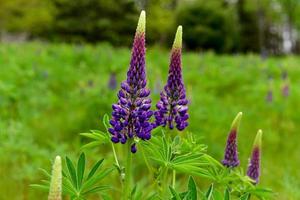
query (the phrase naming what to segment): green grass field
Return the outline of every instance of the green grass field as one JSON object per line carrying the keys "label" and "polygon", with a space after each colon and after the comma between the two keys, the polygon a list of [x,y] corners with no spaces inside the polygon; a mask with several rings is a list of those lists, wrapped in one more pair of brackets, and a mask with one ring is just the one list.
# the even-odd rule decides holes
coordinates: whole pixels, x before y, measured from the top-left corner
{"label": "green grass field", "polygon": [[[51,169],[51,160],[58,154],[63,156],[68,155],[73,158],[79,154],[81,146],[87,142],[78,134],[93,129],[102,129],[101,118],[106,113],[110,114],[112,103],[117,102],[116,93],[121,81],[125,79],[126,71],[129,63],[130,53],[129,49],[123,48],[114,48],[106,44],[78,46],[63,44],[26,43],[24,44],[0,44],[0,199],[46,199],[48,193],[40,192],[28,186],[32,183],[37,183],[43,177],[38,168]],[[190,125],[184,134],[189,131],[194,133],[198,138],[202,138],[203,143],[208,145],[208,153],[218,160],[222,159],[225,142],[231,121],[240,110],[244,113],[239,135],[239,149],[242,168],[246,169],[247,160],[251,150],[253,140],[258,129],[264,130],[261,185],[272,189],[276,194],[275,199],[300,199],[299,147],[300,113],[299,101],[300,97],[300,58],[294,57],[260,59],[257,55],[216,55],[212,53],[188,53],[183,51],[183,74],[188,96],[191,102],[190,107]],[[168,50],[162,50],[157,47],[148,47],[147,58],[148,85],[152,90],[151,96],[153,100],[152,109],[159,97],[159,91],[163,86],[166,80],[168,70],[169,56]],[[112,158],[106,146],[100,146],[91,150],[85,150],[90,161],[105,157],[107,166]],[[290,87],[290,94],[287,98],[282,95],[282,87],[283,83],[281,76],[283,69],[288,72]],[[109,89],[108,84],[112,72],[116,72],[117,82],[117,90]],[[273,102],[267,102],[265,98],[271,86],[273,92]],[[269,76],[273,77],[272,85],[270,86]]]}

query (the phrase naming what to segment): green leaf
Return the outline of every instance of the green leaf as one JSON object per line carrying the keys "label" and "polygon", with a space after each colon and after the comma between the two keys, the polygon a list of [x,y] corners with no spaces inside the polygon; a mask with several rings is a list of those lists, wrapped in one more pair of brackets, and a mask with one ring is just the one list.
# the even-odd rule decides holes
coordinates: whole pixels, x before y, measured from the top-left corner
{"label": "green leaf", "polygon": [[93,176],[100,166],[104,160],[105,159],[102,159],[98,161],[93,167],[89,173],[87,179],[88,180]]}
{"label": "green leaf", "polygon": [[116,169],[113,167],[111,168],[109,168],[102,171],[95,175],[85,182],[83,184],[81,190],[82,188],[82,191],[88,190],[90,188],[95,184],[105,177],[114,170]]}
{"label": "green leaf", "polygon": [[77,187],[78,189],[77,184],[77,178],[75,168],[71,160],[66,156],[66,161],[69,174],[72,180],[72,182],[76,189]]}
{"label": "green leaf", "polygon": [[240,197],[240,200],[249,200],[250,198],[250,194],[248,193],[244,194]]}
{"label": "green leaf", "polygon": [[172,194],[175,199],[176,200],[181,200],[180,196],[179,195],[175,190],[173,187],[169,186],[169,190],[170,190]]}
{"label": "green leaf", "polygon": [[94,147],[99,146],[102,144],[104,144],[99,141],[94,141],[89,143],[88,143],[82,146],[81,149],[90,148]]}
{"label": "green leaf", "polygon": [[85,166],[85,155],[86,154],[82,153],[79,158],[78,160],[77,167],[77,182],[78,188],[81,188],[82,182],[84,176]]}
{"label": "green leaf", "polygon": [[85,195],[93,193],[98,193],[96,192],[107,190],[111,188],[110,186],[97,186],[84,192],[81,194]]}
{"label": "green leaf", "polygon": [[211,184],[208,190],[205,195],[206,199],[209,200],[212,198],[213,191],[214,189],[213,184]]}
{"label": "green leaf", "polygon": [[230,193],[229,188],[226,188],[224,194],[224,200],[230,200]]}
{"label": "green leaf", "polygon": [[41,189],[39,190],[49,191],[49,185],[34,184],[33,184],[29,185],[34,188]]}
{"label": "green leaf", "polygon": [[108,131],[108,130],[110,126],[109,121],[109,117],[106,113],[103,117],[103,124],[105,127],[107,131]]}
{"label": "green leaf", "polygon": [[188,199],[191,200],[197,200],[197,187],[195,182],[192,176],[189,177],[188,186],[188,193],[189,191]]}

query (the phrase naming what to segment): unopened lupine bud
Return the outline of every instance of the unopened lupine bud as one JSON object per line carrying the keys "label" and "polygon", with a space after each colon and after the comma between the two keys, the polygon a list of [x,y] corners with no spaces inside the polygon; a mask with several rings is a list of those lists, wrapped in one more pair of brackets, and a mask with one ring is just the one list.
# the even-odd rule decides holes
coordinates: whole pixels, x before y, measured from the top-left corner
{"label": "unopened lupine bud", "polygon": [[250,158],[247,172],[247,176],[251,178],[254,182],[254,184],[258,184],[260,175],[260,171],[261,153],[262,133],[262,132],[263,131],[259,130],[256,136],[253,147],[252,152],[251,158]]}
{"label": "unopened lupine bud", "polygon": [[[122,82],[118,95],[119,100],[118,103],[113,105],[112,119],[109,121],[112,126],[109,130],[112,142],[116,143],[121,142],[122,144],[126,143],[128,139],[132,139],[136,137],[143,140],[149,140],[151,136],[152,125],[149,121],[153,113],[150,109],[151,105],[151,99],[149,98],[150,90],[146,88],[147,80],[146,81],[145,58],[145,11],[142,11],[140,16],[133,43],[131,60],[128,72],[127,73],[127,80]],[[133,143],[132,152],[136,153],[136,147]]]}
{"label": "unopened lupine bud", "polygon": [[62,199],[61,195],[62,191],[62,173],[61,158],[60,156],[56,156],[53,166],[52,170],[52,174],[51,178],[50,187],[49,191],[48,200],[60,200]]}
{"label": "unopened lupine bud", "polygon": [[155,120],[155,126],[167,126],[171,129],[173,129],[175,123],[177,129],[181,131],[185,129],[188,125],[187,121],[189,117],[188,112],[188,101],[186,97],[186,92],[182,77],[181,57],[182,41],[182,26],[179,26],[177,30],[175,38],[172,49],[171,54],[168,79],[163,91],[161,92],[160,99],[156,106],[157,110],[155,113],[156,122]]}
{"label": "unopened lupine bud", "polygon": [[240,123],[242,116],[242,112],[239,112],[233,121],[231,127],[230,132],[229,132],[226,145],[224,158],[222,162],[224,166],[233,168],[234,167],[238,166],[240,163],[239,159],[238,159],[237,140],[237,135]]}

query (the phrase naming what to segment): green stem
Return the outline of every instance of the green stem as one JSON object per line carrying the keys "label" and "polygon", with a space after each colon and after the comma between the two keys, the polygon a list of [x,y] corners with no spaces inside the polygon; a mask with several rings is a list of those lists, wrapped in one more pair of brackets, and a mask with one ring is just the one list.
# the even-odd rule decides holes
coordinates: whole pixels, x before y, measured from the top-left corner
{"label": "green stem", "polygon": [[175,190],[176,178],[176,172],[177,171],[173,170],[173,177],[172,182],[172,186]]}
{"label": "green stem", "polygon": [[121,169],[119,164],[117,156],[113,143],[111,141],[111,144],[112,148],[115,161],[116,164],[119,169]]}
{"label": "green stem", "polygon": [[143,158],[148,169],[150,174],[149,175],[151,178],[152,180],[153,176],[153,170],[149,163],[148,159],[145,154],[143,148],[140,148],[140,149],[142,153]]}
{"label": "green stem", "polygon": [[125,171],[125,180],[123,190],[123,198],[124,200],[128,200],[129,199],[129,195],[131,190],[132,167],[132,158],[131,147],[131,143],[129,141],[127,142],[128,146],[127,155],[127,159]]}
{"label": "green stem", "polygon": [[162,187],[161,191],[162,195],[163,198],[167,196],[168,190],[168,185],[169,187],[168,180],[168,168],[166,167],[163,172],[162,177],[161,187]]}

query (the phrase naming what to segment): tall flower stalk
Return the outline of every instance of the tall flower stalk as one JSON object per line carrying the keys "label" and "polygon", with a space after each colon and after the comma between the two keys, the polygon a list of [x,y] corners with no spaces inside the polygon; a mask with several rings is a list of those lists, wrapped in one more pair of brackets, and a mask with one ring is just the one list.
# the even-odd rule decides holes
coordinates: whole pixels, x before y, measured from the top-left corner
{"label": "tall flower stalk", "polygon": [[49,192],[48,199],[49,200],[60,200],[62,199],[61,195],[62,191],[62,173],[61,158],[60,156],[56,156],[53,166],[51,179]]}
{"label": "tall flower stalk", "polygon": [[242,112],[239,112],[233,121],[231,127],[230,131],[228,135],[225,151],[224,160],[223,158],[222,164],[227,167],[232,168],[237,167],[240,163],[239,159],[238,159],[237,140],[237,135],[240,123],[242,116]]}
{"label": "tall flower stalk", "polygon": [[262,133],[262,132],[260,129],[257,134],[253,145],[251,158],[250,158],[247,172],[247,176],[251,178],[254,182],[254,184],[258,184],[260,175],[260,171],[261,153]]}
{"label": "tall flower stalk", "polygon": [[179,26],[176,33],[175,38],[171,52],[170,64],[169,67],[169,73],[167,83],[164,88],[160,95],[160,101],[156,104],[157,110],[155,113],[155,126],[167,126],[171,129],[173,129],[176,123],[176,128],[181,131],[185,129],[188,125],[187,121],[189,117],[188,112],[187,114],[188,108],[188,101],[186,97],[186,92],[182,77],[181,55],[182,49],[182,26]]}
{"label": "tall flower stalk", "polygon": [[147,80],[146,82],[145,59],[145,12],[142,10],[139,20],[134,39],[132,50],[132,54],[129,69],[127,73],[127,80],[122,82],[118,95],[118,102],[112,105],[113,112],[112,113],[112,118],[109,123],[113,126],[109,130],[112,142],[125,144],[129,140],[131,147],[131,152],[135,153],[137,150],[134,139],[150,140],[151,136],[152,125],[149,121],[153,113],[150,109],[151,105],[151,99],[149,98],[150,90],[146,88]]}

